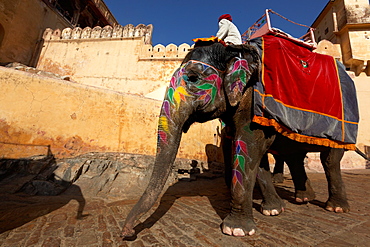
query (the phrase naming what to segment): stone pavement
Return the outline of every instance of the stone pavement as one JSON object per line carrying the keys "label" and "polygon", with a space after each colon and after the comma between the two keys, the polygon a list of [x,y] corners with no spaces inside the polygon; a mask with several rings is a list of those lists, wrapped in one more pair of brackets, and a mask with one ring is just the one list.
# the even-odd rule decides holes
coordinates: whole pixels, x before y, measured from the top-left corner
{"label": "stone pavement", "polygon": [[[323,210],[327,195],[325,175],[321,173],[308,173],[312,185],[316,192],[316,200],[308,204],[298,205],[292,202],[294,189],[291,179],[286,179],[284,183],[276,185],[279,194],[286,202],[286,210],[282,215],[273,217],[263,216],[259,211],[261,199],[257,189],[254,194],[254,215],[259,231],[253,236],[238,238],[223,235],[220,230],[222,219],[227,215],[229,208],[229,194],[222,178],[215,178],[211,179],[199,178],[195,181],[181,181],[170,187],[155,208],[142,218],[142,223],[135,228],[139,233],[136,239],[129,241],[124,241],[119,237],[120,229],[127,214],[134,204],[136,200],[112,200],[97,198],[84,198],[79,186],[73,186],[60,196],[27,196],[2,194],[0,205],[0,247],[25,246],[43,246],[47,247],[62,246],[246,246],[370,246],[370,170],[344,170],[343,175],[351,208],[351,212],[347,214],[337,214]],[[78,213],[81,219],[75,219]]]}

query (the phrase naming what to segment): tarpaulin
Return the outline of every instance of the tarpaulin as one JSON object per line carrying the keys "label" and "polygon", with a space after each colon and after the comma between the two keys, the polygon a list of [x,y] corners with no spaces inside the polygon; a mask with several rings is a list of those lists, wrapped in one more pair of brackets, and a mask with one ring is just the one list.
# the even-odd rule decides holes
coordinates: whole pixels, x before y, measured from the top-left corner
{"label": "tarpaulin", "polygon": [[254,86],[254,116],[253,121],[264,126],[273,126],[277,131],[290,138],[297,141],[326,146],[354,150],[357,136],[359,116],[355,87],[353,82],[346,72],[344,66],[331,56],[315,53],[285,38],[268,34],[250,42],[256,44],[260,43],[262,63],[261,81]]}

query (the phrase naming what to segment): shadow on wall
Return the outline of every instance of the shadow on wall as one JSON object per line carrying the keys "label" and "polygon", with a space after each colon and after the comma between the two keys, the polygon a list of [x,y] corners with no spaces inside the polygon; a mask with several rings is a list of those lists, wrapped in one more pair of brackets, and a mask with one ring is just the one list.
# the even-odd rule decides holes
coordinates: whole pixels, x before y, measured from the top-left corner
{"label": "shadow on wall", "polygon": [[0,22],[0,48],[1,50],[1,46],[4,38],[5,32],[3,27]]}
{"label": "shadow on wall", "polygon": [[212,144],[206,144],[205,150],[207,158],[206,164],[203,163],[196,160],[192,160],[189,166],[189,160],[185,160],[178,165],[178,158],[175,162],[175,167],[181,167],[176,170],[178,180],[185,181],[183,180],[189,181],[193,181],[199,178],[214,178],[223,176],[225,172],[225,166],[223,162],[222,148]]}
{"label": "shadow on wall", "polygon": [[72,200],[78,201],[78,207],[76,210],[76,218],[81,219],[86,216],[83,212],[85,205],[85,200],[80,188],[71,182],[56,178],[54,172],[57,167],[55,158],[50,152],[48,155],[19,159],[0,159],[0,195],[2,199],[0,206],[0,233],[17,228],[41,216],[45,215],[66,205]]}
{"label": "shadow on wall", "polygon": [[[366,144],[364,147],[365,151],[365,155],[368,157],[370,157],[370,146],[366,146]],[[370,169],[370,162],[368,159],[366,162],[366,169]]]}
{"label": "shadow on wall", "polygon": [[[233,140],[232,142],[233,136],[233,130],[229,127],[225,125],[220,121],[222,127],[221,128],[221,132],[219,126],[217,126],[217,134],[214,134],[214,137],[216,145],[208,144],[206,146],[205,151],[207,156],[207,160],[208,164],[212,165],[214,163],[225,163],[229,165],[231,165],[232,160],[232,148]],[[231,160],[225,160],[225,157],[229,157]]]}

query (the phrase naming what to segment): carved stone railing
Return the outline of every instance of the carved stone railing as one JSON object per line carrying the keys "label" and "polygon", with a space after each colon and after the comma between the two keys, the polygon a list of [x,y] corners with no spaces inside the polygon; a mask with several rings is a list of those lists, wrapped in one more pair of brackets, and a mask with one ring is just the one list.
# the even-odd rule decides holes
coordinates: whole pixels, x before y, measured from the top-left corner
{"label": "carved stone railing", "polygon": [[96,39],[123,38],[144,37],[144,44],[151,44],[152,33],[153,29],[153,25],[149,24],[149,25],[140,24],[135,27],[131,23],[125,26],[117,25],[113,27],[108,25],[104,27],[97,26],[93,28],[87,27],[83,29],[79,27],[73,29],[69,28],[66,28],[61,31],[60,29],[53,30],[49,28],[45,30],[44,34],[43,36],[44,40],[57,40],[64,39],[62,40],[75,39]]}
{"label": "carved stone railing", "polygon": [[178,46],[177,46],[173,44],[168,44],[170,45],[165,46],[161,44],[158,44],[154,46],[148,45],[144,45],[141,52],[140,56],[140,60],[157,59],[170,59],[168,58],[182,60],[186,55],[192,47],[188,44],[184,43]]}
{"label": "carved stone railing", "polygon": [[118,25],[113,27],[108,25],[104,27],[97,26],[93,28],[87,27],[83,29],[79,27],[73,29],[69,28],[53,30],[49,28],[44,31],[43,38],[45,41],[70,40],[91,40],[104,39],[129,38],[142,37],[144,43],[141,48],[141,52],[139,56],[139,60],[158,59],[169,59],[182,60],[191,48],[190,45],[185,43],[178,46],[171,44],[166,46],[159,44],[152,46],[151,40],[152,36],[153,26],[140,24],[136,27],[131,24],[124,26]]}

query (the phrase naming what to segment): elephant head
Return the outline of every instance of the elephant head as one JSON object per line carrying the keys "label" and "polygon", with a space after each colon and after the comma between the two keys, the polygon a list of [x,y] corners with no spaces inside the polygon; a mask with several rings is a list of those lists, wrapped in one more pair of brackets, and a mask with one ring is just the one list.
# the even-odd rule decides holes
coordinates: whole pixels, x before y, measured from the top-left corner
{"label": "elephant head", "polygon": [[188,53],[181,65],[174,73],[171,79],[170,85],[167,89],[159,117],[157,153],[153,171],[149,184],[139,201],[130,212],[126,219],[123,230],[123,236],[130,236],[134,234],[133,226],[138,218],[149,210],[157,200],[163,189],[171,170],[172,165],[175,159],[181,138],[182,132],[187,132],[192,123],[197,122],[205,122],[217,118],[222,118],[238,105],[248,85],[252,82],[251,78],[259,75],[260,59],[257,50],[248,45],[232,46],[226,47],[219,43],[206,46],[197,46]]}

